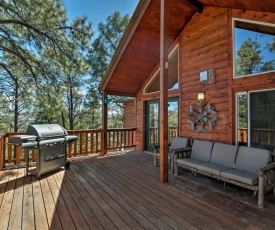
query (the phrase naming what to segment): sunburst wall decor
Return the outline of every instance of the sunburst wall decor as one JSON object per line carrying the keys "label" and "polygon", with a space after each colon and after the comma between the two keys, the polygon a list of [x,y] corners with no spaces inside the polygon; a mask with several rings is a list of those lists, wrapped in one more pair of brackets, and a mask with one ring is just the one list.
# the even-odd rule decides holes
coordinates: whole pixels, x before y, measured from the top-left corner
{"label": "sunburst wall decor", "polygon": [[[190,105],[189,111],[187,114],[187,116],[195,116],[195,118],[194,120],[188,119],[187,122],[191,124],[191,129],[193,130],[195,129],[195,125],[196,123],[200,123],[200,127],[195,131],[198,133],[208,133],[208,131],[205,127],[205,123],[208,123],[208,126],[210,130],[212,130],[215,123],[218,118],[217,117],[209,118],[208,117],[209,114],[217,114],[210,102],[207,103],[206,101],[199,101],[195,103],[197,105],[198,109],[198,111],[196,111],[194,110],[192,105]],[[207,105],[205,110],[204,107],[205,105]]]}

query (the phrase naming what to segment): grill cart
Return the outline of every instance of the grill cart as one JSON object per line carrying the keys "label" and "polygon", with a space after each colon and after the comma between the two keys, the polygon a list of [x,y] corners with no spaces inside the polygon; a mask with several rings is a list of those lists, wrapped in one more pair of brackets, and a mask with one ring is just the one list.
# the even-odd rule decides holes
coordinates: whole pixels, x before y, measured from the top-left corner
{"label": "grill cart", "polygon": [[68,135],[67,131],[61,126],[57,124],[38,124],[34,125],[29,125],[26,132],[26,135],[15,135],[10,138],[9,144],[22,146],[22,148],[30,150],[36,149],[36,167],[33,171],[29,169],[29,157],[27,157],[26,166],[26,174],[29,175],[29,173],[36,175],[37,179],[41,177],[41,174],[54,170],[63,166],[66,170],[70,167],[70,163],[67,159],[67,153],[66,148],[67,144],[74,142],[79,137],[75,136]]}

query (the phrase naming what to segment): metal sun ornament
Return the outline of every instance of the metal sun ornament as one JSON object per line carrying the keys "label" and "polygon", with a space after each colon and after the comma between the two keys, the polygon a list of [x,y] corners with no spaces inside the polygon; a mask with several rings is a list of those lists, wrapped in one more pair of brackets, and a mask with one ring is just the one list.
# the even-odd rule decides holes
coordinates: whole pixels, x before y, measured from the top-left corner
{"label": "metal sun ornament", "polygon": [[[195,116],[195,118],[194,120],[188,119],[187,122],[191,124],[191,129],[193,130],[195,129],[195,125],[196,123],[200,123],[200,127],[195,131],[198,133],[208,133],[208,131],[205,127],[205,123],[208,123],[209,129],[212,130],[215,123],[218,118],[217,117],[209,118],[208,117],[209,114],[217,114],[210,102],[208,103],[205,101],[199,101],[195,103],[199,108],[198,111],[194,111],[193,107],[194,106],[190,105],[189,111],[187,114],[187,116]],[[204,110],[204,107],[206,104],[207,106],[206,110]]]}

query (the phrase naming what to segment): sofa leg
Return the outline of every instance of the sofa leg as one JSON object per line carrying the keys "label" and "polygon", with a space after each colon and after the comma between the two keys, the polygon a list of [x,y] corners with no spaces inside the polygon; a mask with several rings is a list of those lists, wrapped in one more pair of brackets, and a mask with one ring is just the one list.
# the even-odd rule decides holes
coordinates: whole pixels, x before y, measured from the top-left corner
{"label": "sofa leg", "polygon": [[156,154],[157,153],[155,149],[154,152],[154,166],[157,167],[158,166],[157,161],[158,160]]}
{"label": "sofa leg", "polygon": [[258,207],[260,208],[264,208],[264,178],[263,176],[259,176],[259,180],[258,184],[259,182],[258,187],[259,185],[258,190]]}

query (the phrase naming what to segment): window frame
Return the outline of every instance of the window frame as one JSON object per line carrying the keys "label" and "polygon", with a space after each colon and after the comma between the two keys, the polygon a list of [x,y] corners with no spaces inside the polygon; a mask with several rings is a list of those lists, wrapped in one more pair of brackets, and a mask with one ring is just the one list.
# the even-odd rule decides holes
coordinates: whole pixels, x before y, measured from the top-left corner
{"label": "window frame", "polygon": [[275,29],[275,23],[270,23],[259,21],[252,20],[239,18],[233,17],[232,18],[232,44],[233,62],[233,79],[237,79],[247,77],[255,76],[268,73],[275,72],[275,68],[274,70],[258,73],[246,75],[240,76],[237,77],[236,74],[236,59],[235,42],[235,22],[238,21],[254,24],[269,26],[274,27]]}
{"label": "window frame", "polygon": [[243,95],[247,95],[247,146],[250,147],[251,145],[251,127],[250,123],[251,115],[251,108],[250,97],[251,93],[255,93],[269,91],[275,91],[275,88],[271,88],[269,89],[258,90],[244,91],[235,93],[235,145],[238,146],[238,141],[239,143],[238,136],[238,125],[239,127],[238,120],[239,122],[238,115],[238,106],[237,101],[238,103],[237,97]]}
{"label": "window frame", "polygon": [[[149,87],[152,82],[156,77],[159,72],[160,72],[160,68],[158,68],[155,72],[152,77],[149,81],[145,86],[143,90],[143,95],[148,95],[153,94],[161,92],[159,91],[151,92],[147,93],[146,91],[147,87]],[[178,62],[178,66],[177,77],[178,81],[177,81],[179,84],[179,45],[176,45],[169,54],[168,57],[168,65],[169,63],[169,59],[173,54],[176,50],[177,48],[178,50],[178,57],[177,55]],[[179,89],[179,85],[177,88],[172,89],[168,89],[168,91],[172,90]],[[169,64],[168,67],[169,69]]]}

